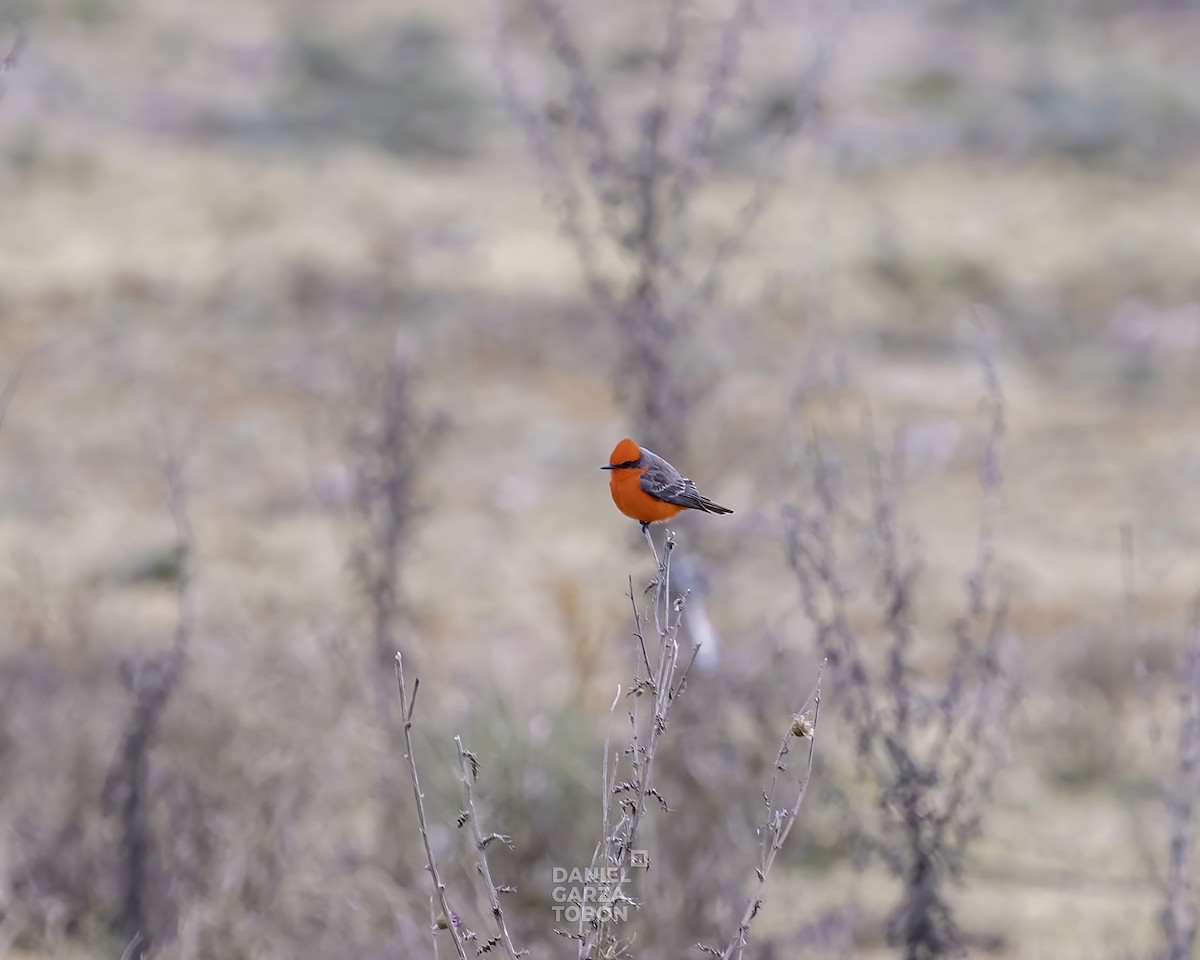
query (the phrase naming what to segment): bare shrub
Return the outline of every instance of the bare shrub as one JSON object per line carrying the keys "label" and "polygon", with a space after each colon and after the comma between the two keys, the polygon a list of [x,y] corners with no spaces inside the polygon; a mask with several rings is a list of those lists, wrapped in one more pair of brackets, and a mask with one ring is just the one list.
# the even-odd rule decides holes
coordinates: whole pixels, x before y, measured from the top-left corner
{"label": "bare shrub", "polygon": [[[28,361],[28,356],[16,366],[7,376],[0,391],[0,427],[2,427],[10,404],[18,389]],[[10,54],[10,58],[16,55],[17,48],[14,48],[14,53]],[[0,78],[4,74],[0,73]]]}
{"label": "bare shrub", "polygon": [[[413,657],[411,646],[396,640],[404,609],[401,570],[418,508],[416,489],[419,463],[434,438],[434,422],[419,412],[412,393],[412,373],[398,350],[381,368],[360,373],[359,405],[351,414],[348,442],[353,520],[350,564],[366,607],[371,645],[365,652],[363,675],[372,686],[379,727],[395,746],[399,743],[403,721],[396,711],[391,679],[396,651],[404,649]],[[396,771],[387,764],[378,767],[374,802],[379,824],[377,860],[390,877],[407,880],[412,875],[402,838],[407,828],[404,816],[392,799],[399,785]]]}
{"label": "bare shrub", "polygon": [[416,412],[411,393],[410,372],[398,354],[380,370],[367,375],[362,408],[356,411],[348,442],[353,481],[351,493],[356,535],[351,547],[351,565],[368,606],[374,675],[379,676],[378,701],[381,716],[388,727],[391,702],[390,683],[382,679],[389,676],[396,649],[394,634],[402,603],[398,572],[416,509],[415,486],[420,444],[428,439],[428,425]]}
{"label": "bare shrub", "polygon": [[188,681],[159,708],[146,746],[139,818],[155,899],[141,908],[150,919],[137,949],[180,960],[231,953],[265,957],[373,956],[411,953],[420,932],[406,888],[412,873],[406,846],[396,839],[412,829],[409,814],[393,801],[397,781],[384,762],[400,724],[380,688],[379,648],[393,643],[403,603],[398,578],[414,512],[415,446],[422,437],[406,366],[393,356],[378,370],[359,374],[349,436],[353,533],[351,564],[365,600],[366,630],[346,626],[344,633],[368,638],[360,648],[339,629],[292,622],[280,611],[252,627],[215,618],[203,624],[204,639],[188,662]]}
{"label": "bare shrub", "polygon": [[159,879],[155,874],[159,854],[150,812],[151,753],[156,744],[161,715],[184,677],[191,630],[191,572],[192,535],[187,509],[187,497],[182,463],[178,454],[164,445],[163,472],[168,491],[170,511],[174,522],[179,569],[176,589],[178,613],[171,647],[136,663],[130,661],[122,665],[122,679],[132,705],[117,755],[110,768],[101,797],[105,811],[116,818],[119,825],[121,905],[115,922],[128,938],[137,937],[145,950],[150,950],[160,936],[172,934],[170,921],[150,904]]}
{"label": "bare shrub", "polygon": [[[13,863],[4,870],[9,929],[51,945],[67,934],[86,939],[114,926],[131,955],[186,959],[219,955],[274,957],[369,956],[411,952],[419,931],[404,885],[406,857],[386,842],[396,830],[409,831],[409,817],[386,797],[387,817],[372,819],[389,742],[368,692],[377,677],[371,646],[365,658],[335,631],[329,636],[277,613],[249,628],[202,604],[203,621],[193,613],[196,584],[191,526],[181,458],[172,448],[162,458],[176,534],[172,573],[177,609],[174,639],[166,650],[123,663],[119,688],[112,659],[71,655],[63,666],[32,651],[0,660],[0,770],[28,784],[8,795],[2,808],[13,829]],[[67,624],[83,637],[71,649],[87,641],[87,624]]]}
{"label": "bare shrub", "polygon": [[[627,692],[618,687],[610,712],[601,765],[600,834],[586,869],[595,875],[600,903],[647,913],[632,929],[621,926],[619,915],[581,913],[572,927],[554,927],[555,934],[575,942],[579,958],[630,956],[634,950],[654,949],[654,900],[647,877],[635,868],[657,869],[650,847],[649,812],[672,813],[655,774],[674,708],[684,693],[696,650],[682,648],[680,631],[687,597],[672,598],[670,583],[674,537],[668,532],[662,547],[649,610],[640,606],[630,581],[633,622],[633,684]],[[447,930],[459,958],[494,951],[514,959],[525,954],[514,941],[509,897],[517,887],[502,881],[488,855],[511,844],[512,838],[484,826],[475,793],[481,767],[480,758],[455,738],[464,805],[455,822],[459,829],[468,828],[473,869],[463,880],[472,887],[465,892],[450,892],[446,872],[439,867],[411,737],[420,678],[409,687],[404,674],[404,657],[397,653],[396,670],[403,721],[404,753],[418,816],[426,867],[434,886],[430,907],[435,950],[440,930]],[[821,695],[820,674],[812,693],[786,721],[767,789],[762,792],[761,822],[757,827],[758,851],[746,869],[753,880],[748,901],[742,898],[745,883],[736,890],[742,903],[718,945],[698,944],[702,952],[726,958],[742,956],[752,923],[760,912],[766,880],[797,818],[811,778]],[[789,759],[797,740],[808,740],[800,771],[791,773]],[[613,720],[623,714],[628,723],[626,737],[614,740]],[[467,910],[490,915],[483,931]],[[676,952],[694,940],[670,944]]]}
{"label": "bare shrub", "polygon": [[1179,670],[1180,721],[1178,733],[1175,767],[1164,783],[1164,798],[1169,820],[1169,840],[1167,869],[1162,888],[1164,902],[1161,913],[1161,922],[1169,960],[1186,960],[1193,956],[1197,933],[1197,911],[1192,884],[1192,870],[1200,779],[1200,601],[1193,610],[1187,632],[1186,643]]}
{"label": "bare shrub", "polygon": [[[749,0],[736,0],[712,38],[696,27],[683,0],[662,4],[663,22],[643,25],[641,37],[657,36],[644,56],[626,60],[629,77],[603,73],[595,64],[609,51],[584,46],[581,14],[557,0],[502,2],[495,60],[506,103],[543,175],[548,199],[577,254],[591,300],[621,340],[614,387],[632,416],[638,438],[656,449],[683,450],[686,414],[700,388],[695,351],[684,348],[700,314],[713,305],[729,261],[739,253],[763,213],[777,181],[780,161],[817,109],[843,23],[816,23],[812,43],[794,75],[778,83],[774,122],[750,135],[765,157],[759,176],[730,224],[712,236],[700,226],[696,209],[717,165],[722,124],[740,101],[739,87],[746,75],[745,46],[761,14]],[[515,65],[517,24],[537,35],[536,78],[527,82]],[[700,73],[700,96],[689,103],[682,80],[689,72]]]}
{"label": "bare shrub", "polygon": [[[1175,663],[1163,664],[1151,644],[1151,636],[1143,623],[1136,577],[1133,531],[1128,527],[1122,527],[1122,570],[1128,635],[1137,643],[1137,657],[1138,702],[1149,710],[1149,732],[1159,778],[1147,792],[1156,808],[1154,817],[1143,817],[1140,810],[1133,811],[1138,842],[1148,873],[1161,899],[1159,919],[1163,935],[1163,956],[1169,960],[1187,960],[1193,956],[1197,936],[1198,918],[1192,879],[1195,854],[1195,836],[1200,793],[1200,598],[1194,599]],[[1159,840],[1152,841],[1142,828],[1145,821],[1165,826],[1166,864],[1156,850]],[[1163,716],[1168,717],[1170,726],[1175,728],[1173,750],[1165,750]],[[1175,698],[1174,708],[1161,702],[1164,696]]]}
{"label": "bare shrub", "polygon": [[[1002,395],[990,357],[985,357],[988,421],[981,472],[983,498],[977,556],[966,578],[967,603],[943,642],[954,650],[941,682],[919,663],[917,592],[921,564],[905,535],[900,510],[903,470],[902,445],[886,458],[879,453],[868,421],[866,520],[858,515],[859,502],[840,463],[815,435],[805,450],[806,488],[803,504],[787,511],[789,561],[797,579],[804,611],[828,660],[841,715],[853,737],[860,773],[871,778],[877,801],[874,811],[848,807],[853,833],[864,851],[877,856],[904,887],[901,899],[889,917],[888,940],[910,960],[961,954],[962,937],[946,894],[947,881],[961,879],[966,848],[978,833],[994,779],[1006,758],[1007,730],[1017,692],[1017,680],[1007,657],[1007,590],[995,583],[992,560],[995,516],[1000,485],[999,449],[1004,427]],[[868,608],[884,640],[867,633],[862,605]]]}

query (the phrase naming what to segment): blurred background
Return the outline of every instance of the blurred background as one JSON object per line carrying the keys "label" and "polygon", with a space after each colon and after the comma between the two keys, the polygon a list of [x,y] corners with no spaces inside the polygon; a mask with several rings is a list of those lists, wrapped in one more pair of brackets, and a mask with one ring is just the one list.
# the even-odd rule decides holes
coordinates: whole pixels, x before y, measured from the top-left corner
{"label": "blurred background", "polygon": [[[514,837],[492,856],[517,941],[540,958],[575,949],[552,930],[551,867],[587,863],[600,832],[599,767],[611,698],[633,669],[630,599],[654,573],[637,525],[614,510],[600,466],[621,436],[639,437],[736,513],[674,523],[706,651],[663,739],[658,777],[672,813],[652,812],[657,881],[634,928],[632,956],[678,956],[734,934],[757,859],[754,827],[778,744],[828,652],[788,545],[810,510],[841,516],[850,621],[873,668],[896,643],[887,584],[876,579],[880,488],[892,492],[915,642],[906,661],[919,699],[949,688],[982,536],[1017,704],[998,708],[959,749],[997,772],[970,799],[983,816],[962,854],[941,865],[954,940],[923,954],[899,933],[912,871],[873,854],[871,820],[889,816],[887,763],[862,763],[838,663],[829,667],[812,790],[767,888],[751,956],[1166,956],[1163,908],[1188,854],[1168,860],[1181,771],[1179,671],[1200,580],[1200,228],[1200,8],[1185,0],[883,0],[847,6],[813,0],[455,4],[418,0],[50,0],[13,3],[0,45],[17,43],[0,111],[0,533],[0,949],[13,958],[430,956],[430,889],[399,737],[392,653],[421,681],[413,734],[434,846],[470,928],[490,923],[461,830],[454,733],[482,760],[478,798],[489,828]],[[872,481],[876,449],[890,466]]]}

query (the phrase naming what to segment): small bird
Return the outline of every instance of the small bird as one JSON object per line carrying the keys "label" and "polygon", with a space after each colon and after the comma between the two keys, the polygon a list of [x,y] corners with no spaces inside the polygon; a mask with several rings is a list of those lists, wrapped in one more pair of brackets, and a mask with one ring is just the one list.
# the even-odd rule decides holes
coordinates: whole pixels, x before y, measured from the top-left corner
{"label": "small bird", "polygon": [[640,522],[644,533],[648,531],[649,524],[670,519],[686,508],[713,514],[732,514],[732,510],[703,497],[692,480],[683,476],[668,462],[627,437],[618,443],[612,452],[609,464],[600,468],[611,471],[610,488],[613,501],[622,513]]}

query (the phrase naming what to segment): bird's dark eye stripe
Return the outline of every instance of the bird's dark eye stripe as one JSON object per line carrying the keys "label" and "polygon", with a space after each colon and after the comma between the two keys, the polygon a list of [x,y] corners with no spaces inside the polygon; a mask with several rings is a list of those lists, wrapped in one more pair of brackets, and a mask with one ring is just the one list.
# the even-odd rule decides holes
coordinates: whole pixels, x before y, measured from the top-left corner
{"label": "bird's dark eye stripe", "polygon": [[634,468],[639,465],[639,460],[630,460],[614,465],[614,469]]}

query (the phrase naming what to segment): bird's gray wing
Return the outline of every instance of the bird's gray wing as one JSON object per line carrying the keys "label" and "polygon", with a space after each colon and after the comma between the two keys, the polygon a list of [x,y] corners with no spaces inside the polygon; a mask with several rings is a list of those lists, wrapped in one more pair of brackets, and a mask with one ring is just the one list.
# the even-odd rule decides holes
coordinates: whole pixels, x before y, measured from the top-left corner
{"label": "bird's gray wing", "polygon": [[694,483],[683,476],[665,460],[642,447],[642,461],[643,471],[640,478],[640,487],[647,494],[660,500],[685,506],[692,505],[680,499],[688,496],[689,492],[694,496],[698,496]]}
{"label": "bird's gray wing", "polygon": [[640,487],[647,494],[660,500],[683,507],[713,513],[731,513],[732,511],[713,502],[702,496],[692,480],[683,476],[665,460],[642,447],[642,459],[644,470],[640,478]]}

